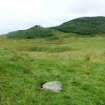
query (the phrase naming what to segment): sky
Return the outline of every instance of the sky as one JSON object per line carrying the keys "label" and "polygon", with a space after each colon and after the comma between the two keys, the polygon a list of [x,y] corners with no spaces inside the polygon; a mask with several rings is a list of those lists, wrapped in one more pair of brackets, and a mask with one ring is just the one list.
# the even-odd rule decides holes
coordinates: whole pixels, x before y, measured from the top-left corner
{"label": "sky", "polygon": [[105,16],[105,0],[0,0],[0,34],[8,33],[9,32],[24,29],[26,29],[35,25],[40,25],[45,27],[49,27],[59,25],[64,22],[75,18],[89,16]]}

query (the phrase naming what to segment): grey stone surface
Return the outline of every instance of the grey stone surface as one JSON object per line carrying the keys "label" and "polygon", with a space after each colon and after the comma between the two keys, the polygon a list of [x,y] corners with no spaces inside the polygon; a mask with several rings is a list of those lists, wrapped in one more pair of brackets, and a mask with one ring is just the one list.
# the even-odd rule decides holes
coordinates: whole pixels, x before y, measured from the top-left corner
{"label": "grey stone surface", "polygon": [[42,89],[49,90],[56,92],[57,92],[61,91],[63,87],[61,83],[62,82],[56,81],[52,81],[50,82],[46,82],[46,83],[42,85]]}

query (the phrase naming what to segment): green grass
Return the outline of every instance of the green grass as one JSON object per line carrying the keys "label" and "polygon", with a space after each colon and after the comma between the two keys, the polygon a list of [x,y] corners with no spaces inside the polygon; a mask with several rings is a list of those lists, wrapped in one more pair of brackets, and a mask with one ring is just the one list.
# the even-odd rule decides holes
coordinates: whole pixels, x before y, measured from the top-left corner
{"label": "green grass", "polygon": [[[74,37],[66,38],[62,38],[58,40],[35,39],[18,39],[14,40],[12,39],[8,39],[5,37],[0,37],[0,105],[105,105],[105,38],[98,37],[88,38],[78,38]],[[58,93],[50,92],[52,91],[47,91],[40,89],[40,84],[46,81],[54,81],[52,80],[57,80],[62,82],[63,86],[64,86],[62,91]]]}

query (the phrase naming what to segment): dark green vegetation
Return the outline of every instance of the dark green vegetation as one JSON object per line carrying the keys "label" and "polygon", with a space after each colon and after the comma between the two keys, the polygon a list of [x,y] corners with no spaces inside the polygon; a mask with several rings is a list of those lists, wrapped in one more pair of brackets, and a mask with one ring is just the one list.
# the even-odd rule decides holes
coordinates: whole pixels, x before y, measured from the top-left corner
{"label": "dark green vegetation", "polygon": [[57,27],[54,28],[56,29],[63,32],[70,33],[75,33],[85,35],[92,35],[102,33],[100,34],[105,33],[105,17],[81,17],[83,18],[78,18],[71,21],[65,23]]}
{"label": "dark green vegetation", "polygon": [[56,30],[40,27],[42,26],[36,26],[34,27],[33,27],[29,29],[25,30],[21,30],[13,32],[10,32],[8,35],[8,37],[13,38],[24,38],[28,39],[37,38],[47,38],[51,37],[49,38],[55,37],[54,32]]}
{"label": "dark green vegetation", "polygon": [[78,18],[62,24],[58,26],[49,28],[45,28],[40,26],[36,26],[26,30],[22,30],[14,32],[10,32],[8,35],[8,37],[13,38],[24,38],[28,39],[35,38],[44,38],[55,39],[59,39],[59,37],[58,33],[66,34],[68,33],[70,35],[69,33],[75,33],[82,36],[95,36],[97,34],[101,34],[105,33],[105,17],[81,17],[83,18]]}
{"label": "dark green vegetation", "polygon": [[[44,39],[12,39],[8,39],[4,37],[0,37],[0,105],[105,105],[105,38],[98,37],[90,38],[82,38],[70,37],[57,40],[51,40],[51,41]],[[50,91],[47,91],[40,89],[40,84],[46,81],[53,81],[51,80],[56,80],[61,81],[64,86],[64,90],[59,93],[54,93]]]}

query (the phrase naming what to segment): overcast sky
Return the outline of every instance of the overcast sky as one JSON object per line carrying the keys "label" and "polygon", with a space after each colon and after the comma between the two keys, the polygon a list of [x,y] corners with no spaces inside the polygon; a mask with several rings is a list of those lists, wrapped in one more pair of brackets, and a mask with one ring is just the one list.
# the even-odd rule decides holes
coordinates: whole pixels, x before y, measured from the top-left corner
{"label": "overcast sky", "polygon": [[25,29],[35,25],[37,24],[40,25],[47,27],[45,26],[53,26],[61,24],[63,22],[70,20],[74,18],[86,16],[105,16],[105,0],[0,0],[0,34],[6,33],[8,32],[17,30],[21,29]]}

